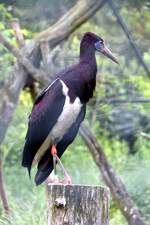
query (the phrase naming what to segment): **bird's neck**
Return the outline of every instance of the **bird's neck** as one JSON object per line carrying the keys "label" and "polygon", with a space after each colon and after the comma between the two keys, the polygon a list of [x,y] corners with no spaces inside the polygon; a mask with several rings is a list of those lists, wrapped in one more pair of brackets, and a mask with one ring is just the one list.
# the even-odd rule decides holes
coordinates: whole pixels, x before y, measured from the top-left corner
{"label": "bird's neck", "polygon": [[96,68],[96,64],[95,51],[93,48],[94,47],[90,47],[86,48],[81,46],[80,51],[80,62],[87,63],[91,65],[93,67],[95,66]]}
{"label": "bird's neck", "polygon": [[84,71],[84,73],[82,73],[82,79],[84,82],[82,88],[81,94],[81,98],[86,102],[93,96],[93,92],[95,88],[96,82],[97,65],[96,62],[95,51],[94,49],[89,47],[89,48],[84,49],[80,49],[80,63],[79,63],[81,67]]}
{"label": "bird's neck", "polygon": [[95,52],[94,48],[91,46],[84,48],[81,44],[80,53],[80,64],[84,69],[86,73],[85,74],[85,81],[86,79],[88,83],[89,82],[96,79],[97,67],[96,61]]}

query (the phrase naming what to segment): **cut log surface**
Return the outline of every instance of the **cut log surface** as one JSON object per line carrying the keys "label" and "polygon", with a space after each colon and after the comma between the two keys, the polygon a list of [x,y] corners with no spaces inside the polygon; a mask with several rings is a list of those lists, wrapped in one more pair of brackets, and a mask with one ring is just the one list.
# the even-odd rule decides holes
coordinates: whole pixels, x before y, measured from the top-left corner
{"label": "cut log surface", "polygon": [[48,196],[47,200],[48,206],[48,225],[109,225],[109,189],[105,187],[95,186],[68,185],[48,185]]}

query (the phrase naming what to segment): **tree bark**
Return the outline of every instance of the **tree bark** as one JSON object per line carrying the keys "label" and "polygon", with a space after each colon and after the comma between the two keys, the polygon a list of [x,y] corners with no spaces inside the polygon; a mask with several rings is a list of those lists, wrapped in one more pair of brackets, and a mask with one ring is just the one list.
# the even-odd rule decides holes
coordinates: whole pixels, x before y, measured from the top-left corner
{"label": "tree bark", "polygon": [[12,19],[10,25],[11,23],[11,26],[14,32],[16,38],[16,42],[19,48],[23,47],[24,45],[25,47],[25,42],[23,34],[20,26],[20,22],[19,19],[15,18],[16,19]]}
{"label": "tree bark", "polygon": [[6,214],[9,214],[10,210],[9,206],[8,199],[4,184],[3,168],[3,162],[1,156],[0,158],[0,196],[2,201],[3,207],[5,211]]}
{"label": "tree bark", "polygon": [[69,34],[70,34],[82,24],[86,21],[92,16],[105,4],[106,0],[78,0],[75,6],[66,13],[60,20],[52,26],[51,26],[47,29],[37,35],[35,38],[36,43],[38,42],[45,41],[49,41],[52,46],[54,46],[69,36]]}
{"label": "tree bark", "polygon": [[26,71],[20,66],[16,63],[11,74],[5,84],[1,90],[0,88],[0,94],[1,98],[0,105],[0,144],[1,144],[5,136],[6,131],[12,118],[14,110],[16,109],[17,101],[18,103],[19,94],[24,86],[25,82],[26,82],[27,76]]}
{"label": "tree bark", "polygon": [[109,225],[109,189],[102,187],[90,186],[70,185],[49,185],[48,188],[48,225]]}
{"label": "tree bark", "polygon": [[87,126],[83,125],[80,129],[80,134],[88,148],[91,153],[93,158],[101,172],[103,178],[105,182],[108,186],[109,187],[114,200],[125,217],[130,225],[146,225],[146,224],[143,217],[137,207],[128,193],[125,186],[122,182],[118,175],[115,172],[110,163],[107,159],[100,144],[97,142],[94,136],[88,128]]}

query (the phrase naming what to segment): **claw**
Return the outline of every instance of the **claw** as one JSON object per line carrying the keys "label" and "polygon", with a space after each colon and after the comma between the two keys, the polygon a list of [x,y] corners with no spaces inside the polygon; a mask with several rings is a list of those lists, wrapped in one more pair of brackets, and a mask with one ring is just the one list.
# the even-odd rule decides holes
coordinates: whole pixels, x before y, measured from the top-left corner
{"label": "claw", "polygon": [[72,183],[71,177],[68,175],[66,175],[62,181],[63,184],[66,184],[71,185]]}
{"label": "claw", "polygon": [[57,180],[49,178],[47,182],[48,184],[52,183],[57,184],[72,184],[71,178],[68,174],[62,163],[60,159],[57,155],[57,150],[54,144],[51,149],[51,153],[53,157],[53,161],[54,175],[56,178],[56,161],[57,161],[61,168],[64,174],[65,175],[63,180],[59,181],[57,178]]}

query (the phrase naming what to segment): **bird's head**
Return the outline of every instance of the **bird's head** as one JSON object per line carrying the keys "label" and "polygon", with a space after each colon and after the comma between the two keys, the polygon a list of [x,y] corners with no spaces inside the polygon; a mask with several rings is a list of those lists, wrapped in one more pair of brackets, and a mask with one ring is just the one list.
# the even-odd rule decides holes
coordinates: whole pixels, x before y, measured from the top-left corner
{"label": "bird's head", "polygon": [[97,35],[91,32],[86,32],[88,33],[85,33],[82,39],[80,47],[80,51],[86,51],[87,48],[91,48],[95,51],[97,51],[101,53],[116,63],[119,64],[117,60],[110,50],[106,45],[103,39]]}

